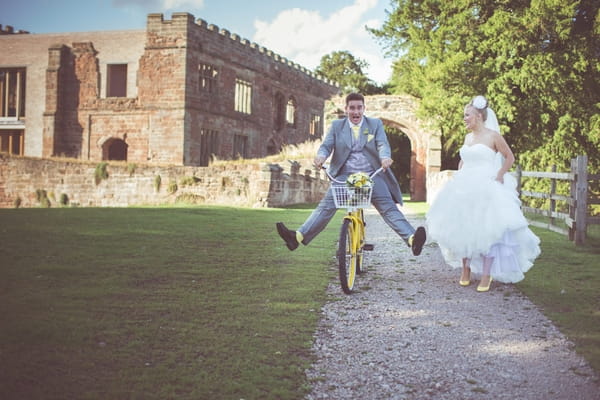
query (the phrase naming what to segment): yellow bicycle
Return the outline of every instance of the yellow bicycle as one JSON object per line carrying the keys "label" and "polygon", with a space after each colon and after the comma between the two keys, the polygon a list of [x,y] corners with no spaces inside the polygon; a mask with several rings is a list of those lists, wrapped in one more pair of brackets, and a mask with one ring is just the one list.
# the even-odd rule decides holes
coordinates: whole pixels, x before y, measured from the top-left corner
{"label": "yellow bicycle", "polygon": [[[347,294],[352,293],[357,274],[364,272],[363,263],[364,251],[373,250],[374,246],[365,242],[366,235],[364,213],[363,209],[369,207],[371,203],[372,187],[372,178],[382,170],[382,167],[370,175],[360,173],[351,175],[347,181],[338,181],[323,168],[331,181],[331,188],[336,208],[345,208],[348,212],[343,219],[339,238],[337,254],[339,277],[342,289]],[[357,186],[350,182],[353,176],[360,176],[361,185]]]}

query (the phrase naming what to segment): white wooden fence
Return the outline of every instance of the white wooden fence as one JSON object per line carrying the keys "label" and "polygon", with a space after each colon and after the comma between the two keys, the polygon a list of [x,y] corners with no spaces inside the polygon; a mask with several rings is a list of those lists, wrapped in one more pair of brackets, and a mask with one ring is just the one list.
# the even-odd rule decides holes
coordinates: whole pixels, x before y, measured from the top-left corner
{"label": "white wooden fence", "polygon": [[[588,159],[586,155],[580,155],[571,160],[571,172],[556,172],[556,167],[552,167],[552,172],[545,172],[523,171],[517,166],[516,175],[520,197],[530,197],[549,200],[549,209],[541,209],[525,206],[521,208],[526,212],[549,217],[549,222],[530,221],[531,225],[542,227],[565,235],[577,245],[583,244],[586,238],[588,224],[600,224],[600,216],[590,216],[587,205],[594,204],[600,204],[600,197],[590,191],[589,181],[596,181],[600,180],[600,174],[588,174],[587,167]],[[546,193],[521,190],[523,177],[542,179],[550,179],[550,191]],[[561,180],[570,182],[570,192],[568,196],[556,194],[556,183]],[[568,213],[556,211],[556,201],[566,202],[568,206]],[[557,221],[563,221],[567,228],[557,225]]]}

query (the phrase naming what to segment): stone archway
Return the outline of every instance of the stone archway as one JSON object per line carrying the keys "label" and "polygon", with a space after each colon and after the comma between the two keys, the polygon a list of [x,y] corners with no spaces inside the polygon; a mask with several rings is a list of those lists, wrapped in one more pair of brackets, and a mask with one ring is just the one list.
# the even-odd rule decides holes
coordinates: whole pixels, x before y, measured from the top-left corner
{"label": "stone archway", "polygon": [[106,140],[102,145],[103,160],[120,161],[127,161],[127,157],[128,147],[127,143],[123,140],[118,138],[111,138]]}
{"label": "stone archway", "polygon": [[[411,143],[410,182],[410,196],[412,201],[425,201],[427,197],[427,179],[430,174],[439,172],[441,167],[441,134],[426,127],[425,123],[417,118],[415,114],[418,104],[418,100],[412,96],[404,95],[377,95],[365,97],[366,116],[380,118],[386,126],[392,126],[399,129],[407,135]],[[333,99],[327,104],[328,118],[336,118],[336,110],[345,110],[345,97],[340,96]]]}

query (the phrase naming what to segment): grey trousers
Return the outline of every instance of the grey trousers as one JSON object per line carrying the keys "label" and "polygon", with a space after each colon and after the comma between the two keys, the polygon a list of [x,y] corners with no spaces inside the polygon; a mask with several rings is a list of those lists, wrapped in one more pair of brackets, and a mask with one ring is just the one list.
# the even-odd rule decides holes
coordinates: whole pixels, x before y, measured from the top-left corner
{"label": "grey trousers", "polygon": [[[384,180],[380,175],[373,177],[374,183],[371,202],[388,225],[407,243],[410,236],[414,234],[415,228],[410,224],[394,202],[388,187]],[[332,190],[330,188],[324,197],[309,217],[298,230],[303,236],[302,244],[307,245],[326,227],[337,211],[333,197]]]}

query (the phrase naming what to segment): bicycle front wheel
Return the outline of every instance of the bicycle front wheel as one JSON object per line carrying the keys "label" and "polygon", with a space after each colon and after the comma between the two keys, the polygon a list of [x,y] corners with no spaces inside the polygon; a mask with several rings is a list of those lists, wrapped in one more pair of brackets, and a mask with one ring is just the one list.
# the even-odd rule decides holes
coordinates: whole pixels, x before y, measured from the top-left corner
{"label": "bicycle front wheel", "polygon": [[340,232],[337,257],[338,257],[338,261],[339,277],[342,289],[346,294],[350,294],[352,292],[356,277],[358,257],[357,246],[354,242],[353,227],[352,221],[349,219],[344,219]]}

